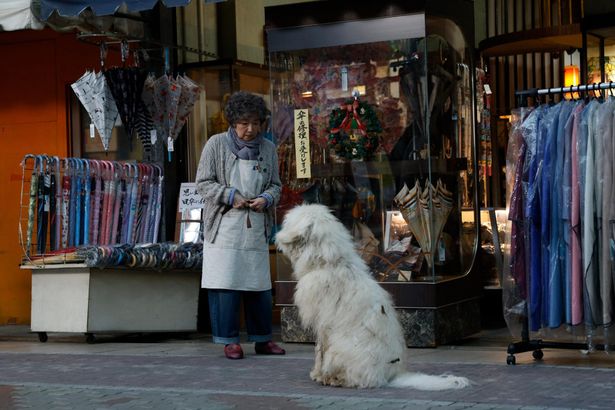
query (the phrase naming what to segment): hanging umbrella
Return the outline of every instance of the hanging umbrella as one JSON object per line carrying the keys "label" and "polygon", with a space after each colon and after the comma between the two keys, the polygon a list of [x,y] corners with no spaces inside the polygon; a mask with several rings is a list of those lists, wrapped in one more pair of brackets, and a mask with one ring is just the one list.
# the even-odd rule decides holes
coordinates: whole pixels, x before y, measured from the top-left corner
{"label": "hanging umbrella", "polygon": [[421,247],[422,251],[425,255],[429,267],[433,267],[434,256],[433,254],[445,224],[452,209],[453,203],[452,193],[448,191],[439,178],[435,188],[429,181],[426,181],[426,186],[422,190],[418,179],[413,187],[410,191],[405,185],[395,197],[394,201],[399,208],[411,231]]}
{"label": "hanging umbrella", "polygon": [[111,134],[118,115],[118,110],[114,99],[105,77],[101,72],[95,73],[87,71],[81,78],[71,85],[72,88],[89,115],[93,123],[101,138],[104,149],[108,150]]}
{"label": "hanging umbrella", "polygon": [[156,80],[151,73],[145,80],[142,98],[152,118],[153,123],[156,130],[158,139],[165,141],[170,137],[176,122],[177,108],[181,91],[181,87],[179,86],[166,75],[163,75]]}
{"label": "hanging umbrella", "polygon": [[200,86],[186,76],[182,75],[177,77],[176,82],[181,88],[181,92],[178,103],[177,110],[177,118],[172,132],[170,136],[175,140],[178,136],[186,122],[189,115],[192,111],[196,102],[199,98],[201,90]]}
{"label": "hanging umbrella", "polygon": [[116,103],[119,114],[125,130],[130,138],[135,131],[137,120],[137,114],[145,79],[144,73],[137,68],[116,67],[108,70],[104,73],[112,95]]}
{"label": "hanging umbrella", "polygon": [[151,74],[146,78],[143,89],[142,99],[148,112],[151,116],[154,128],[157,134],[157,140],[165,141],[171,153],[173,142],[177,137],[181,131],[200,94],[200,86],[184,75],[176,78],[164,75],[156,79]]}
{"label": "hanging umbrella", "polygon": [[151,132],[154,128],[153,122],[150,114],[143,100],[141,99],[138,104],[137,109],[135,124],[136,132],[140,141],[143,146],[144,154],[144,159],[148,159],[152,148],[152,144],[156,142],[151,139]]}

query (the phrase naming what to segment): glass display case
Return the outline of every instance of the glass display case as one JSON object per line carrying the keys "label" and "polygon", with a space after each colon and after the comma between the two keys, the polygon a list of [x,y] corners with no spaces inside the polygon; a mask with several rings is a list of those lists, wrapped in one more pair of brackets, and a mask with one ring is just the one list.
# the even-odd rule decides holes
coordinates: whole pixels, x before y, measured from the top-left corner
{"label": "glass display case", "polygon": [[[463,290],[464,278],[469,277],[477,251],[479,220],[477,205],[474,73],[471,45],[473,41],[452,18],[446,18],[447,10],[459,10],[471,3],[460,1],[437,2],[437,13],[430,13],[427,3],[385,2],[379,5],[362,6],[333,1],[328,11],[314,3],[266,9],[266,31],[271,82],[272,130],[277,143],[283,189],[277,216],[279,224],[289,209],[300,203],[321,203],[327,205],[352,233],[359,251],[376,279],[393,294],[397,306],[426,307],[433,308],[444,302],[442,295]],[[278,300],[292,304],[292,272],[278,270]],[[472,27],[473,17],[471,11],[456,14]],[[424,285],[446,284],[441,294],[434,285],[428,292]],[[279,255],[278,266],[289,266],[283,255]]]}
{"label": "glass display case", "polygon": [[[287,209],[301,202],[318,202],[329,206],[353,234],[362,255],[379,281],[437,281],[468,274],[476,249],[475,213],[471,212],[462,221],[461,211],[475,209],[474,122],[470,51],[461,31],[452,20],[417,13],[402,16],[269,31],[273,132],[277,140],[284,188],[278,215],[280,221]],[[310,173],[302,172],[296,153],[298,115],[306,115],[310,141],[301,149],[309,149]]]}

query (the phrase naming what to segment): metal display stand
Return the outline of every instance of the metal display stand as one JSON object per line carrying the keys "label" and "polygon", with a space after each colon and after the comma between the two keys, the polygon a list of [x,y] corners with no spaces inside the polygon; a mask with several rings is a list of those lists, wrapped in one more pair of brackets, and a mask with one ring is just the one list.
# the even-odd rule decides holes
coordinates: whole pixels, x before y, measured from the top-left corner
{"label": "metal display stand", "polygon": [[[529,336],[529,325],[528,320],[527,303],[524,306],[524,318],[522,328],[521,341],[510,343],[507,349],[507,355],[506,364],[515,366],[516,362],[515,354],[532,351],[533,358],[540,361],[544,355],[542,349],[548,348],[563,349],[589,350],[590,346],[586,343],[546,341],[539,339],[531,340]],[[515,94],[518,100],[518,106],[522,107],[527,106],[527,98],[537,98],[542,95],[585,92],[611,89],[615,88],[615,82],[600,83],[565,87],[540,89],[534,89],[518,91]],[[603,344],[591,344],[592,350],[605,351],[605,345]]]}
{"label": "metal display stand", "polygon": [[38,333],[40,342],[47,342],[47,332],[60,332],[85,333],[87,343],[94,343],[96,333],[182,332],[193,332],[197,330],[197,318],[200,277],[200,270],[169,270],[106,268],[90,268],[84,264],[26,265],[20,267],[32,271],[31,331]]}

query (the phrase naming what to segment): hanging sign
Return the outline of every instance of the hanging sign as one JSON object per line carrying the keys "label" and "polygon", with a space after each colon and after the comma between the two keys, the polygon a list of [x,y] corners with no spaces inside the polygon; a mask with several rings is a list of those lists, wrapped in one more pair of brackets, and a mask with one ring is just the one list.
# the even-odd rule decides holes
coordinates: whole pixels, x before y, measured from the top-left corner
{"label": "hanging sign", "polygon": [[294,112],[294,126],[296,163],[296,171],[297,179],[307,178],[311,178],[310,144],[309,137],[309,114],[307,109],[296,109]]}
{"label": "hanging sign", "polygon": [[199,209],[204,207],[204,198],[197,192],[196,187],[196,183],[181,183],[180,187],[179,198],[179,211],[182,212],[188,210],[195,209]]}

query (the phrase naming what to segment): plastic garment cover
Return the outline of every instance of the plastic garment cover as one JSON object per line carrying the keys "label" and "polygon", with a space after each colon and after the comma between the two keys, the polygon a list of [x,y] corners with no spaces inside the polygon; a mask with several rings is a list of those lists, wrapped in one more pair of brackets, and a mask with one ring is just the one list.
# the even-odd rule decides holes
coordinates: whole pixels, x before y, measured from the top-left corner
{"label": "plastic garment cover", "polygon": [[550,208],[548,209],[550,221],[550,259],[548,275],[549,282],[547,287],[548,293],[548,325],[552,328],[560,327],[564,319],[565,303],[563,288],[565,290],[565,244],[563,240],[562,188],[565,150],[565,126],[573,107],[574,102],[564,101],[559,104],[558,121],[554,130],[552,156],[552,186],[549,191],[550,199]]}
{"label": "plastic garment cover", "polygon": [[[578,104],[573,111],[572,119],[573,119],[570,147],[570,207],[570,289],[571,294],[570,297],[571,302],[570,323],[575,326],[582,322],[583,314],[583,291],[582,276],[580,206],[579,171],[577,164],[579,163],[579,157],[577,149],[578,141],[581,130],[581,115],[585,106],[582,104]],[[567,177],[565,172],[564,181],[564,205],[567,201]]]}
{"label": "plastic garment cover", "polygon": [[530,286],[528,293],[530,301],[528,317],[540,320],[540,269],[541,254],[540,239],[540,210],[538,198],[538,189],[540,178],[540,166],[543,148],[541,134],[541,121],[547,110],[547,106],[540,106],[531,113],[521,125],[521,131],[526,147],[526,154],[523,166],[522,182],[524,201],[524,216],[527,224],[526,229],[529,246],[526,245],[527,253],[530,262],[528,267]]}
{"label": "plastic garment cover", "polygon": [[534,198],[535,208],[539,209],[540,214],[537,229],[539,233],[540,251],[540,264],[538,268],[533,270],[530,280],[531,294],[530,304],[531,308],[530,325],[530,330],[537,330],[549,321],[549,277],[552,251],[551,246],[551,214],[552,192],[554,185],[554,172],[556,156],[556,144],[559,114],[562,107],[561,103],[547,109],[540,125],[538,147],[544,147],[542,154],[542,162],[539,167],[539,172],[536,176],[539,192]]}
{"label": "plastic garment cover", "polygon": [[520,334],[520,330],[515,329],[527,315],[526,310],[527,285],[526,264],[526,241],[524,217],[524,199],[522,183],[522,179],[527,147],[521,131],[521,125],[530,112],[530,107],[513,110],[511,117],[511,125],[506,157],[507,192],[511,195],[507,197],[508,221],[506,242],[510,251],[505,254],[503,278],[503,293],[504,317],[511,332]]}
{"label": "plastic garment cover", "polygon": [[587,324],[592,325],[602,323],[602,307],[600,301],[600,290],[597,254],[597,247],[596,236],[598,229],[596,222],[597,221],[596,208],[598,191],[597,193],[598,178],[596,174],[595,162],[598,156],[596,152],[596,134],[595,130],[596,120],[596,113],[600,107],[598,102],[588,108],[586,120],[587,128],[586,148],[584,168],[583,191],[583,200],[582,204],[583,214],[583,235],[582,240],[584,281],[586,293],[586,306],[585,319]]}
{"label": "plastic garment cover", "polygon": [[600,236],[598,240],[599,244],[599,271],[603,319],[602,324],[607,325],[611,324],[613,319],[613,280],[611,270],[611,259],[609,253],[610,221],[613,215],[612,202],[613,167],[611,154],[613,150],[613,112],[615,105],[614,100],[609,100],[601,105],[597,121],[597,138],[600,151],[599,161],[596,165],[596,175],[599,176],[598,187],[600,194],[601,202],[595,203],[598,210],[598,220]]}
{"label": "plastic garment cover", "polygon": [[564,283],[565,323],[572,323],[572,317],[572,246],[571,242],[572,232],[571,228],[572,172],[572,136],[574,125],[575,117],[574,113],[580,111],[583,106],[583,102],[571,102],[571,111],[568,116],[564,121],[563,163],[561,189],[561,198],[560,196],[562,226],[561,230],[563,251],[562,269],[563,269]]}

